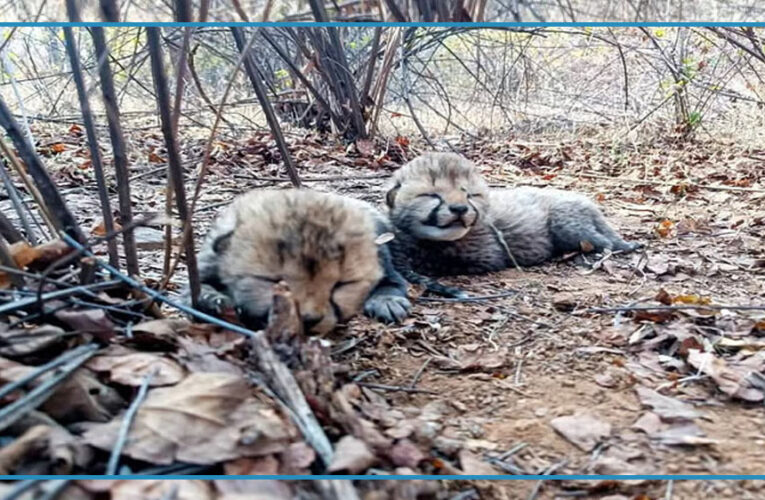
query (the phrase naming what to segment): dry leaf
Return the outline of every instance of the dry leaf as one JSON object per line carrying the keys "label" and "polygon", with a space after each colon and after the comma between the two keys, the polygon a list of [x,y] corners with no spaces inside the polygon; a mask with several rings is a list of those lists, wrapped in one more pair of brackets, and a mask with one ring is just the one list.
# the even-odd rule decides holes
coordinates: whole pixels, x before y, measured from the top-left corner
{"label": "dry leaf", "polygon": [[488,463],[482,460],[468,450],[463,449],[459,453],[459,460],[462,474],[467,475],[495,475],[499,472]]}
{"label": "dry leaf", "polygon": [[88,309],[76,310],[69,309],[57,311],[53,314],[58,320],[64,323],[72,329],[80,333],[89,333],[104,337],[109,337],[115,334],[116,327],[108,317],[103,309]]}
{"label": "dry leaf", "polygon": [[297,442],[291,444],[280,456],[281,468],[279,473],[292,475],[309,473],[308,470],[316,459],[316,453],[313,448],[304,442]]}
{"label": "dry leaf", "polygon": [[363,472],[373,465],[377,460],[375,456],[364,442],[357,438],[350,435],[346,435],[337,442],[335,452],[332,462],[327,469],[330,472],[338,472],[342,471],[352,474],[358,474]]}
{"label": "dry leaf", "polygon": [[673,297],[665,290],[661,288],[654,299],[664,305],[671,305],[673,301]]}
{"label": "dry leaf", "polygon": [[155,153],[154,154],[153,152],[149,154],[148,158],[148,162],[157,164],[166,162],[167,161]]}
{"label": "dry leaf", "polygon": [[125,407],[126,403],[114,389],[101,383],[88,369],[81,368],[57,387],[54,393],[40,408],[55,420],[63,423],[87,421],[92,422],[107,422],[121,409]]}
{"label": "dry leaf", "polygon": [[673,298],[673,303],[677,303],[693,305],[707,305],[711,303],[711,299],[707,297],[703,297],[695,294],[690,294],[686,295],[679,295]]}
{"label": "dry leaf", "polygon": [[643,431],[645,433],[650,436],[660,431],[664,425],[658,415],[652,412],[645,412],[632,426],[632,428]]}
{"label": "dry leaf", "polygon": [[[91,234],[94,236],[101,237],[106,236],[107,232],[105,227],[105,223],[103,220],[91,229]],[[122,230],[122,226],[119,224],[113,222],[113,231],[118,232]]]}
{"label": "dry leaf", "polygon": [[365,139],[360,139],[356,141],[356,147],[360,154],[364,156],[372,156],[374,152],[374,145],[373,141]]}
{"label": "dry leaf", "polygon": [[670,310],[638,310],[634,312],[633,317],[632,317],[634,321],[647,321],[655,323],[666,323],[674,317],[674,311]]}
{"label": "dry leaf", "polygon": [[709,352],[702,352],[698,350],[689,350],[687,361],[695,368],[713,379],[721,391],[730,396],[752,402],[759,402],[765,399],[763,392],[752,386],[748,379],[754,371],[750,368],[727,363],[722,359]]}
{"label": "dry leaf", "polygon": [[655,229],[656,234],[663,238],[665,238],[669,236],[674,226],[674,224],[669,219],[664,219]]}
{"label": "dry leaf", "polygon": [[20,436],[14,439],[0,449],[0,474],[7,475],[12,474],[24,463],[38,457],[47,448],[50,431],[50,427],[43,425],[38,425],[30,428]]}
{"label": "dry leaf", "polygon": [[418,466],[420,462],[427,458],[426,456],[414,443],[407,439],[403,439],[396,443],[390,450],[389,455],[392,462],[399,467],[408,467],[414,469]]}
{"label": "dry leaf", "polygon": [[219,493],[216,500],[290,500],[297,498],[292,492],[289,484],[283,481],[273,480],[240,480],[216,480],[214,483]]}
{"label": "dry leaf", "polygon": [[703,431],[695,424],[691,422],[684,422],[684,423],[670,426],[664,430],[656,433],[650,437],[658,440],[664,444],[671,445],[679,445],[694,446],[715,444],[718,441],[704,437]]}
{"label": "dry leaf", "polygon": [[567,440],[585,452],[591,451],[599,443],[604,439],[610,436],[611,432],[611,424],[586,413],[559,417],[551,420],[550,425]]}
{"label": "dry leaf", "polygon": [[443,369],[449,369],[463,371],[493,371],[506,365],[508,352],[507,348],[502,347],[496,351],[492,351],[486,348],[472,344],[470,345],[462,345],[455,349],[449,349],[449,357],[436,357],[435,362]]}
{"label": "dry leaf", "polygon": [[254,458],[240,458],[226,462],[224,465],[224,471],[226,475],[275,475],[279,473],[279,461],[271,455]]}
{"label": "dry leaf", "polygon": [[108,372],[110,380],[117,383],[130,386],[140,386],[147,374],[153,374],[150,383],[151,387],[170,385],[180,382],[185,376],[185,371],[179,364],[172,360],[157,354],[145,352],[136,352],[121,348],[111,348],[105,353],[88,360],[87,367],[97,372]]}
{"label": "dry leaf", "polygon": [[125,480],[113,482],[111,489],[111,500],[156,500],[170,498],[177,500],[216,500],[214,489],[210,482],[202,480]]}
{"label": "dry leaf", "polygon": [[50,150],[54,153],[60,153],[65,152],[66,148],[65,144],[61,143],[56,143],[50,146]]}
{"label": "dry leaf", "polygon": [[[295,428],[271,408],[251,397],[249,385],[243,377],[222,373],[193,373],[176,386],[151,389],[135,417],[130,438],[122,453],[133,458],[159,464],[169,464],[175,461],[181,461],[198,464],[210,464],[246,456],[260,456],[283,451],[295,435]],[[91,426],[84,435],[85,441],[98,448],[111,451],[117,438],[122,420],[122,414],[107,424]]]}
{"label": "dry leaf", "polygon": [[61,341],[65,335],[65,331],[58,327],[51,325],[43,325],[28,330],[22,329],[16,329],[8,331],[1,331],[5,326],[0,324],[0,340],[2,341],[0,349],[0,355],[11,357],[20,357],[35,353],[44,349],[48,348]]}
{"label": "dry leaf", "polygon": [[[64,256],[72,250],[66,243],[60,240],[56,240],[32,247],[22,240],[9,246],[9,251],[17,267],[24,269],[28,267],[42,268]],[[7,273],[0,271],[0,288],[7,288],[10,284],[10,278]]]}
{"label": "dry leaf", "polygon": [[639,386],[635,389],[642,404],[652,408],[655,413],[664,420],[668,421],[677,420],[689,420],[697,418],[701,415],[690,405],[677,399],[662,395],[651,389],[643,386]]}

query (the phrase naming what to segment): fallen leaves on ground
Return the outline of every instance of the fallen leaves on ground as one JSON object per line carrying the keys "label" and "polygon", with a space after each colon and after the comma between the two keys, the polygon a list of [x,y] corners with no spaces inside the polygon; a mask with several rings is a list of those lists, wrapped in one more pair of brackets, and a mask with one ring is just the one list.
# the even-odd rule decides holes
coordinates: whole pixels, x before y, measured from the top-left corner
{"label": "fallen leaves on ground", "polygon": [[605,439],[609,437],[612,431],[612,427],[610,423],[604,421],[588,413],[582,413],[575,415],[558,417],[552,420],[550,424],[553,428],[570,442],[585,452],[589,452]]}
{"label": "fallen leaves on ground", "polygon": [[[247,382],[240,376],[218,373],[193,373],[182,382],[172,387],[151,389],[139,410],[131,429],[131,436],[122,453],[133,458],[159,464],[169,464],[176,460],[196,464],[209,464],[241,457],[265,455],[284,451],[296,437],[296,430],[273,409],[252,397]],[[90,445],[106,450],[114,448],[124,415],[120,415],[109,423],[91,426],[83,436]]]}
{"label": "fallen leaves on ground", "polygon": [[153,387],[158,386],[173,385],[185,379],[185,371],[178,363],[164,356],[152,353],[140,352],[114,346],[103,353],[89,360],[86,366],[95,372],[108,372],[110,381],[129,386],[141,386],[145,378],[151,374],[149,385]]}

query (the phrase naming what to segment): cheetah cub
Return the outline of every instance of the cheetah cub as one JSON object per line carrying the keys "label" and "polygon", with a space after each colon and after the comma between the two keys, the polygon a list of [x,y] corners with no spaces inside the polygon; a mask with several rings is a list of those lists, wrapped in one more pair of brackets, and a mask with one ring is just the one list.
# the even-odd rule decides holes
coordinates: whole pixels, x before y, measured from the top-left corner
{"label": "cheetah cub", "polygon": [[463,156],[449,153],[429,153],[417,158],[394,173],[393,184],[386,196],[396,236],[392,243],[394,262],[399,270],[414,270],[432,276],[484,273],[504,269],[514,265],[527,266],[538,264],[563,253],[582,250],[601,252],[607,250],[628,252],[640,248],[641,244],[626,242],[609,226],[599,208],[584,195],[560,190],[525,187],[491,190],[475,166]]}
{"label": "cheetah cub", "polygon": [[215,220],[204,241],[198,257],[202,287],[198,306],[203,312],[218,316],[230,308],[236,310],[241,322],[250,328],[259,329],[266,323],[272,300],[272,286],[281,281],[286,282],[295,298],[306,332],[316,334],[325,334],[363,309],[367,315],[384,322],[398,322],[407,316],[411,306],[406,296],[406,282],[393,267],[388,247],[379,237],[392,230],[384,216],[367,203],[338,195],[299,189],[285,190],[254,190],[237,197]]}

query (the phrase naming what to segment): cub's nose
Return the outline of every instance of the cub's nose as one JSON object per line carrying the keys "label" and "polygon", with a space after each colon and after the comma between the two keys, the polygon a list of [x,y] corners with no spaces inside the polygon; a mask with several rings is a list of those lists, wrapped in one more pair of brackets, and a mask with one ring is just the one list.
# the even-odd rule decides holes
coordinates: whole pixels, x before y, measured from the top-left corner
{"label": "cub's nose", "polygon": [[447,208],[453,213],[459,216],[464,215],[469,209],[469,207],[465,204],[452,204]]}
{"label": "cub's nose", "polygon": [[317,315],[307,314],[302,316],[302,320],[304,328],[304,330],[309,331],[318,324],[322,321],[323,317],[322,315]]}

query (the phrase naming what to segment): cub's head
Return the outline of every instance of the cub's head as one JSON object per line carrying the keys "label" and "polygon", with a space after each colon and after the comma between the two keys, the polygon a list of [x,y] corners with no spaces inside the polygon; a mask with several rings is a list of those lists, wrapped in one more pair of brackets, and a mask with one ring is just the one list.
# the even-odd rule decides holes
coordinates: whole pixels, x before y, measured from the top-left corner
{"label": "cub's head", "polygon": [[466,235],[486,210],[488,206],[488,185],[471,162],[458,154],[446,153],[429,153],[419,157],[405,165],[394,174],[392,187],[385,196],[391,212],[391,218],[398,229],[407,232],[420,239],[447,241],[458,240]]}
{"label": "cub's head", "polygon": [[317,334],[329,333],[338,323],[348,319],[359,311],[371,290],[382,277],[382,271],[378,258],[374,224],[370,212],[360,202],[334,195],[304,190],[254,191],[238,199],[232,208],[235,219],[233,231],[217,244],[221,256],[219,272],[247,324],[265,324],[271,305],[273,284],[283,281],[287,283],[297,303],[306,331]]}

